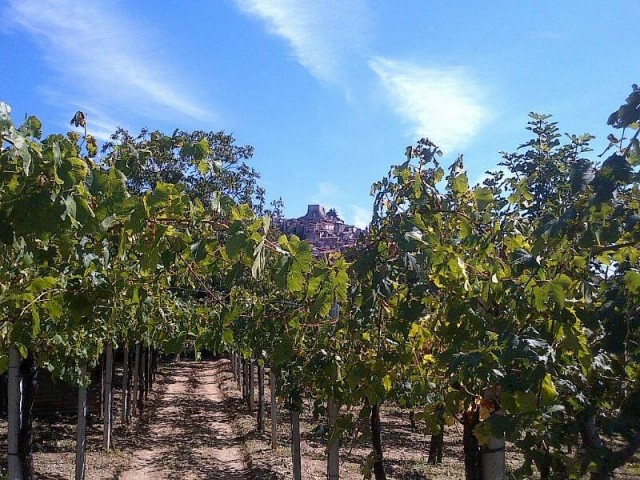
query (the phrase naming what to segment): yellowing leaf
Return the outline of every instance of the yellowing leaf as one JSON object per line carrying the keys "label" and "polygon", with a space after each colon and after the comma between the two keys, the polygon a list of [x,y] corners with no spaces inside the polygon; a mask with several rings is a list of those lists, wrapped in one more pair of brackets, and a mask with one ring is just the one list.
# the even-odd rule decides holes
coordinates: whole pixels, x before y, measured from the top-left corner
{"label": "yellowing leaf", "polygon": [[408,336],[410,337],[408,338],[412,338],[416,336],[420,333],[421,329],[420,325],[416,323],[413,323],[411,326]]}
{"label": "yellowing leaf", "polygon": [[391,390],[392,384],[391,379],[389,375],[387,375],[383,377],[382,382],[385,389],[385,391],[389,392]]}
{"label": "yellowing leaf", "polygon": [[431,363],[431,364],[435,363],[435,357],[431,354],[425,354],[423,357],[423,362],[426,363]]}
{"label": "yellowing leaf", "polygon": [[544,403],[550,403],[558,397],[558,393],[553,382],[550,374],[546,374],[542,382],[542,393],[541,398]]}
{"label": "yellowing leaf", "polygon": [[202,160],[197,163],[198,172],[199,171],[202,175],[206,175],[209,171],[210,167],[209,163],[205,160]]}

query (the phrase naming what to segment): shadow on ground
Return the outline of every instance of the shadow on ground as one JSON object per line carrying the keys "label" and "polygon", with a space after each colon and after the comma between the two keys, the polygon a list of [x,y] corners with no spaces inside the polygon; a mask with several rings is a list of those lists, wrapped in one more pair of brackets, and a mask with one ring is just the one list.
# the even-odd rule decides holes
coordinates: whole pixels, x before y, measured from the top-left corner
{"label": "shadow on ground", "polygon": [[[151,464],[143,466],[170,473],[170,478],[198,478],[214,480],[246,480],[256,478],[269,478],[265,472],[249,472],[238,465],[237,455],[227,453],[242,448],[243,439],[234,435],[229,436],[229,430],[223,427],[233,422],[233,412],[239,407],[234,399],[211,400],[201,393],[207,383],[219,382],[218,377],[221,373],[220,364],[207,362],[209,369],[204,369],[204,363],[185,362],[165,365],[160,387],[165,391],[153,409],[144,413],[149,417],[138,424],[137,428],[122,447],[128,451],[155,451],[163,454],[150,456]],[[186,378],[188,388],[173,394],[165,390],[167,386],[181,377]]]}

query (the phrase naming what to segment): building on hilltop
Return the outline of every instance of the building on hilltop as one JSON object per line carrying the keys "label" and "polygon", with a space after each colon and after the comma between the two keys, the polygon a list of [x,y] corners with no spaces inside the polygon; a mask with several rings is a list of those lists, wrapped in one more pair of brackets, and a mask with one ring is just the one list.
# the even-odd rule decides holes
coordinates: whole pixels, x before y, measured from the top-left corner
{"label": "building on hilltop", "polygon": [[302,217],[291,219],[278,218],[274,219],[274,223],[284,234],[292,234],[312,244],[315,256],[344,250],[354,246],[363,233],[362,229],[346,224],[338,215],[334,208],[327,212],[323,206],[316,204],[308,205],[307,213]]}

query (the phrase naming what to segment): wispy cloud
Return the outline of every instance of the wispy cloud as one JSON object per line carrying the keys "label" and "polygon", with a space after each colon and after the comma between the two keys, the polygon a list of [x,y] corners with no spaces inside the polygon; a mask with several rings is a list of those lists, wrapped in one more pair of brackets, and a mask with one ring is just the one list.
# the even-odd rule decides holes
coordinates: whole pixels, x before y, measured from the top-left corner
{"label": "wispy cloud", "polygon": [[339,83],[348,89],[355,79],[349,69],[368,61],[368,66],[383,83],[393,109],[407,122],[409,129],[408,134],[413,137],[428,136],[444,149],[463,146],[477,133],[488,117],[488,111],[482,103],[482,91],[464,68],[443,68],[425,67],[409,62],[380,57],[370,58],[368,43],[373,33],[371,17],[366,0],[354,0],[342,2],[322,2],[310,0],[235,0],[240,9],[246,13],[262,19],[270,32],[285,39],[293,51],[297,61],[319,80],[331,83]]}
{"label": "wispy cloud", "polygon": [[329,181],[321,181],[316,184],[316,191],[310,196],[311,202],[327,206],[334,207],[335,205],[344,195],[339,186]]}
{"label": "wispy cloud", "polygon": [[350,205],[351,215],[351,223],[357,227],[363,229],[367,227],[370,223],[372,218],[372,208],[364,208],[357,205]]}
{"label": "wispy cloud", "polygon": [[180,80],[174,77],[171,66],[156,60],[146,40],[144,30],[140,25],[132,25],[128,19],[115,13],[114,4],[88,0],[80,2],[72,0],[9,0],[3,15],[11,24],[27,31],[41,44],[47,64],[57,73],[58,89],[82,93],[93,104],[113,105],[133,110],[148,116],[165,113],[182,115],[192,118],[210,118],[209,113],[199,105],[180,85]]}
{"label": "wispy cloud", "polygon": [[377,57],[370,60],[369,65],[382,82],[394,110],[409,126],[408,134],[416,138],[428,137],[445,150],[462,147],[477,134],[489,117],[489,111],[483,103],[483,93],[481,87],[475,83],[467,70],[461,67],[451,68],[426,67],[411,62]]}
{"label": "wispy cloud", "polygon": [[349,56],[355,52],[362,52],[367,42],[369,27],[369,15],[364,0],[353,0],[337,2],[331,2],[311,0],[236,0],[240,10],[264,20],[270,32],[285,39],[291,47],[298,62],[306,68],[318,79],[329,83],[338,81],[348,62]]}

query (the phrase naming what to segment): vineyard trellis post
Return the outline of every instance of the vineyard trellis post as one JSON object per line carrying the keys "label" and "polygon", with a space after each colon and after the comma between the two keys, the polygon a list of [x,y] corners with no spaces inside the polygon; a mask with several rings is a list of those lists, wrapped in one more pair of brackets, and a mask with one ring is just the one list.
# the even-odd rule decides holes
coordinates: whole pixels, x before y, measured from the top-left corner
{"label": "vineyard trellis post", "polygon": [[19,369],[20,367],[20,354],[18,348],[14,346],[9,346],[8,388],[8,480],[22,480],[22,471],[18,448],[18,440],[20,427],[21,411],[21,401],[22,383]]}
{"label": "vineyard trellis post", "polygon": [[270,395],[270,403],[271,425],[271,449],[276,450],[278,445],[277,436],[277,411],[276,378],[275,373],[272,366],[270,366],[269,371]]}
{"label": "vineyard trellis post", "polygon": [[[484,479],[506,480],[505,443],[504,439],[491,436],[488,440],[480,449],[482,473]],[[493,405],[499,405],[499,399],[495,389],[487,388],[483,394],[483,400]],[[500,409],[491,413],[491,415],[501,415]]]}
{"label": "vineyard trellis post", "polygon": [[235,366],[236,370],[236,382],[239,389],[241,388],[242,379],[241,370],[241,360],[240,356],[237,352],[236,355],[236,362]]}
{"label": "vineyard trellis post", "polygon": [[105,355],[103,351],[99,356],[100,380],[100,406],[98,414],[99,420],[103,420],[104,411],[105,391]]}
{"label": "vineyard trellis post", "polygon": [[38,383],[38,371],[36,359],[33,351],[29,351],[26,357],[21,361],[20,368],[21,386],[22,384],[20,415],[21,413],[19,434],[18,441],[18,454],[19,454],[23,480],[32,480],[35,478],[34,473],[33,452],[32,447],[33,438],[32,423],[32,410]]}
{"label": "vineyard trellis post", "polygon": [[384,467],[381,430],[380,411],[380,403],[376,403],[371,406],[371,430],[374,460],[373,466],[374,474],[376,480],[386,480],[386,473]]}
{"label": "vineyard trellis post", "polygon": [[237,387],[240,388],[241,386],[240,362],[240,358],[237,352],[234,355],[235,362],[234,365],[234,374],[236,381]]}
{"label": "vineyard trellis post", "polygon": [[244,402],[246,403],[248,398],[248,382],[247,367],[247,363],[248,363],[246,359],[242,358],[242,397]]}
{"label": "vineyard trellis post", "polygon": [[132,396],[130,401],[132,410],[134,416],[138,414],[138,402],[139,380],[140,358],[140,348],[141,350],[140,342],[136,342],[135,347],[135,352],[133,372],[133,376],[132,380],[133,386]]}
{"label": "vineyard trellis post", "polygon": [[[331,374],[332,380],[332,384],[329,398],[327,402],[327,412],[328,416],[329,432],[327,450],[327,476],[328,480],[339,480],[339,434],[337,430],[337,419],[340,408],[336,395],[335,385],[337,381],[337,366],[333,364]],[[339,316],[339,305],[334,303],[330,311],[330,316],[333,321],[337,321]]]}
{"label": "vineyard trellis post", "polygon": [[233,376],[235,380],[235,377],[236,372],[235,369],[235,354],[233,350],[231,350],[230,353],[230,362]]}
{"label": "vineyard trellis post", "polygon": [[113,374],[113,346],[112,342],[107,342],[105,352],[104,392],[104,399],[103,406],[104,410],[103,415],[103,448],[110,451],[112,439],[112,418],[113,396],[113,388],[112,384]]}
{"label": "vineyard trellis post", "polygon": [[264,365],[258,363],[258,403],[257,422],[258,432],[264,433],[264,397]]}
{"label": "vineyard trellis post", "polygon": [[84,480],[85,476],[86,466],[85,454],[86,450],[87,406],[87,387],[85,384],[87,373],[87,368],[86,363],[81,366],[80,372],[82,376],[78,387],[77,422],[76,449],[75,472],[75,480]]}
{"label": "vineyard trellis post", "polygon": [[140,368],[138,380],[139,386],[139,394],[137,400],[139,404],[139,409],[141,413],[144,411],[144,403],[146,392],[147,379],[146,378],[146,348],[143,341],[141,345],[140,360]]}
{"label": "vineyard trellis post", "polygon": [[150,344],[147,349],[147,388],[145,394],[145,401],[148,397],[148,393],[153,389],[153,350],[151,344]]}
{"label": "vineyard trellis post", "polygon": [[329,438],[327,447],[328,451],[327,464],[327,478],[330,480],[339,480],[339,451],[340,439],[336,428],[338,413],[340,408],[338,404],[335,400],[331,399],[328,403],[328,412],[329,428]]}
{"label": "vineyard trellis post", "polygon": [[129,420],[129,353],[129,349],[128,344],[125,344],[123,351],[123,369],[122,378],[121,413],[121,424],[127,424]]}
{"label": "vineyard trellis post", "polygon": [[255,369],[254,367],[255,363],[253,358],[248,359],[248,370],[249,374],[248,381],[248,405],[249,413],[253,414],[255,407],[255,397],[254,393],[255,387]]}
{"label": "vineyard trellis post", "polygon": [[152,349],[152,361],[151,378],[153,383],[157,382],[156,381],[156,377],[158,368],[158,352],[156,348]]}
{"label": "vineyard trellis post", "polygon": [[301,467],[301,445],[300,422],[300,413],[299,409],[295,407],[291,409],[291,421],[292,441],[291,445],[292,451],[293,477],[294,480],[302,480]]}

